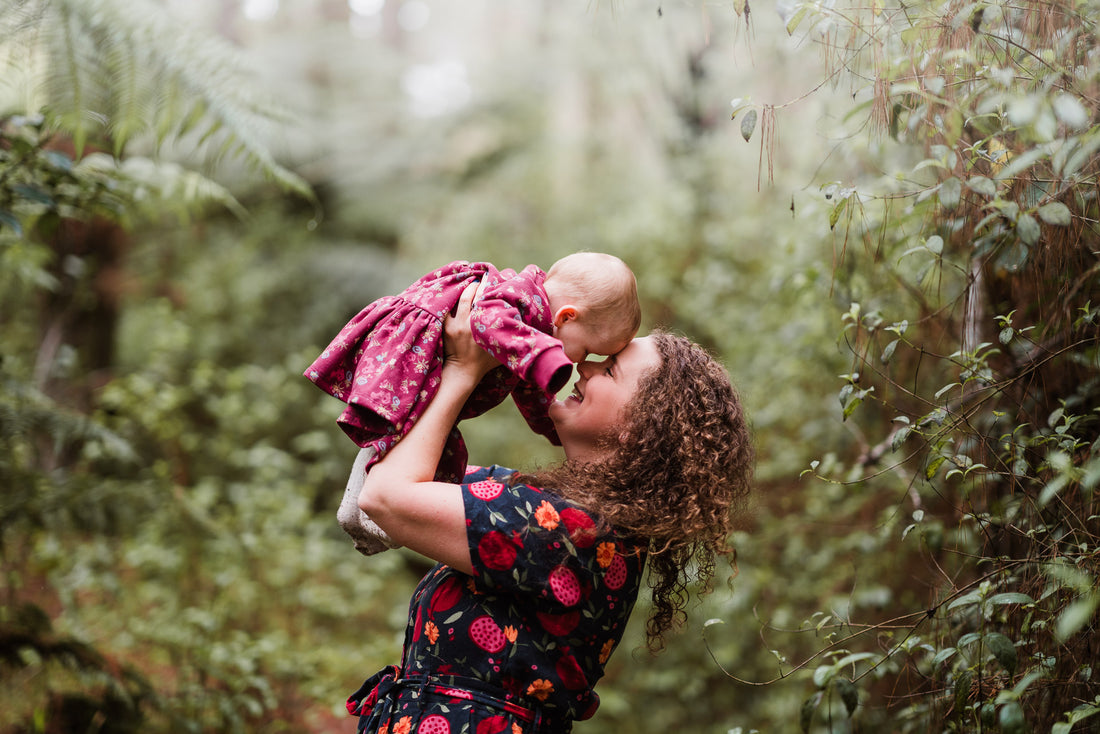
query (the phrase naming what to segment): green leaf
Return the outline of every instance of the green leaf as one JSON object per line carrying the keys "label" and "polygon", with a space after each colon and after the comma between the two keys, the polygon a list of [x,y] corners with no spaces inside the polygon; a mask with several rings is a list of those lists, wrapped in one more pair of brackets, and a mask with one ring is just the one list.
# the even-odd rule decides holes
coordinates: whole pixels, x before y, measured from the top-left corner
{"label": "green leaf", "polygon": [[891,443],[891,447],[893,451],[897,451],[909,436],[912,430],[912,426],[904,426],[894,433]]}
{"label": "green leaf", "polygon": [[0,210],[0,227],[5,225],[12,229],[17,237],[22,237],[23,233],[22,227],[18,219],[11,212],[4,210]]}
{"label": "green leaf", "polygon": [[787,22],[785,27],[789,35],[793,35],[794,30],[796,29],[803,19],[806,14],[808,9],[805,4],[800,4],[795,12]]}
{"label": "green leaf", "polygon": [[830,229],[834,229],[838,221],[845,208],[848,206],[849,198],[847,197],[840,197],[830,212],[829,219],[829,223]]}
{"label": "green leaf", "polygon": [[961,181],[957,178],[953,177],[944,181],[939,188],[939,199],[942,206],[948,209],[953,209],[958,205],[961,198]]}
{"label": "green leaf", "polygon": [[1012,701],[1003,705],[1000,710],[998,718],[1001,734],[1022,734],[1027,731],[1027,723],[1024,717],[1022,709],[1018,702]]}
{"label": "green leaf", "polygon": [[941,455],[932,458],[928,463],[925,470],[925,475],[926,479],[932,479],[941,465],[942,465],[946,459],[946,457]]}
{"label": "green leaf", "polygon": [[963,711],[969,698],[969,695],[972,683],[972,673],[968,670],[963,670],[959,675],[955,683],[955,689],[954,693],[955,701],[955,707],[957,711]]}
{"label": "green leaf", "polygon": [[1017,667],[1017,652],[1015,646],[1009,638],[1002,634],[998,633],[988,633],[984,639],[984,643],[987,649],[992,653],[999,663],[1010,675],[1014,675]]}
{"label": "green leaf", "polygon": [[1035,600],[1026,594],[1015,592],[1006,592],[993,595],[986,602],[994,605],[1001,604],[1034,604]]}
{"label": "green leaf", "polygon": [[12,191],[21,197],[37,203],[45,205],[51,208],[55,206],[55,201],[51,196],[36,187],[24,184],[16,184],[12,186]]}
{"label": "green leaf", "polygon": [[881,362],[884,364],[888,364],[894,353],[900,339],[894,339],[885,347],[880,358]]}
{"label": "green leaf", "polygon": [[1048,224],[1059,226],[1067,226],[1071,223],[1072,217],[1070,211],[1066,205],[1060,202],[1052,202],[1041,207],[1036,211],[1041,220]]}
{"label": "green leaf", "polygon": [[1087,127],[1089,120],[1089,115],[1085,108],[1076,97],[1069,94],[1061,94],[1054,99],[1052,104],[1053,110],[1058,119],[1070,128],[1081,129]]}
{"label": "green leaf", "polygon": [[1019,238],[1025,243],[1030,246],[1034,246],[1039,240],[1040,236],[1040,228],[1038,222],[1029,214],[1024,213],[1020,216],[1016,223],[1016,231]]}
{"label": "green leaf", "polygon": [[802,703],[800,711],[800,727],[803,732],[807,734],[810,730],[814,714],[822,698],[822,692],[819,691],[809,697]]}
{"label": "green leaf", "polygon": [[844,678],[837,678],[834,682],[834,687],[837,691],[846,708],[849,717],[851,717],[858,706],[859,700],[859,694],[858,689],[851,680]]}
{"label": "green leaf", "polygon": [[1100,599],[1100,594],[1094,591],[1083,598],[1077,600],[1065,608],[1059,616],[1055,626],[1055,637],[1060,643],[1064,642],[1074,635],[1091,620],[1095,613]]}
{"label": "green leaf", "polygon": [[742,136],[746,142],[750,140],[755,128],[757,120],[757,111],[754,109],[750,109],[743,118],[740,125],[740,129]]}
{"label": "green leaf", "polygon": [[969,179],[966,184],[968,188],[977,193],[990,197],[994,197],[997,192],[997,188],[995,182],[988,178],[983,176],[974,176]]}

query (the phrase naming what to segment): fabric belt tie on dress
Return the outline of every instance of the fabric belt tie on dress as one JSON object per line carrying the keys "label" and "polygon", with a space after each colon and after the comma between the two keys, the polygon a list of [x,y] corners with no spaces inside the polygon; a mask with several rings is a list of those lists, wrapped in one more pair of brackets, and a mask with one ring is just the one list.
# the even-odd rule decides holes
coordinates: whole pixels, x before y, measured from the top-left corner
{"label": "fabric belt tie on dress", "polygon": [[[418,690],[417,700],[423,702],[433,699],[444,699],[449,702],[457,698],[510,714],[532,727],[528,730],[533,734],[562,734],[571,730],[571,724],[551,720],[538,708],[534,709],[503,699],[500,695],[500,689],[475,679],[458,676],[416,676],[408,678],[398,677],[401,672],[397,665],[391,665],[384,668],[367,680],[347,701],[346,706],[349,714],[360,716],[363,723],[369,715],[377,714],[379,722],[390,718],[397,700],[395,694],[403,690]],[[373,711],[381,703],[386,710]]]}

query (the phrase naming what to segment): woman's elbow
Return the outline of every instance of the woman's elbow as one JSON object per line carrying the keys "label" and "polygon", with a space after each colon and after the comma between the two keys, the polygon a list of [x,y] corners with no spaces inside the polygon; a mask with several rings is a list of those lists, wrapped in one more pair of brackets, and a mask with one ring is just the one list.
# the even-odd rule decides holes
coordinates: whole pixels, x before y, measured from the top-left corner
{"label": "woman's elbow", "polygon": [[384,490],[385,484],[381,481],[382,477],[370,472],[366,477],[358,498],[358,505],[360,509],[372,518],[385,514],[386,504],[386,494]]}

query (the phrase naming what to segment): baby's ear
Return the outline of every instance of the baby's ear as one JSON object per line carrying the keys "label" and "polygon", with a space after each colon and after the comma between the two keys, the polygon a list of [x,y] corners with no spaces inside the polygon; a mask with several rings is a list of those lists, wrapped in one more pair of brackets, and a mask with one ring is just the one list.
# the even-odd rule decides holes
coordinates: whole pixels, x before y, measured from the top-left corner
{"label": "baby's ear", "polygon": [[555,328],[560,328],[564,323],[577,318],[578,314],[576,307],[572,305],[564,305],[557,310],[554,314],[552,322]]}

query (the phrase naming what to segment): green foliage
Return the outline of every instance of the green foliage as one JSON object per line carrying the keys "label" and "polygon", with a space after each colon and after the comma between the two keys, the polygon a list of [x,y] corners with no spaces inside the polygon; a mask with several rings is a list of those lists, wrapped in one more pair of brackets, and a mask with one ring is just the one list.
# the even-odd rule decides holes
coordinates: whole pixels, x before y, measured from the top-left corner
{"label": "green foliage", "polygon": [[[844,462],[815,461],[807,472],[842,486],[857,499],[850,511],[865,514],[891,492],[896,497],[881,530],[897,529],[902,513],[914,520],[882,547],[881,562],[869,557],[856,567],[860,577],[885,578],[904,568],[923,599],[890,603],[901,638],[873,623],[844,645],[875,661],[852,678],[861,689],[887,689],[893,731],[980,731],[1066,730],[1094,711],[1093,663],[1100,649],[1096,628],[1098,556],[1096,486],[1100,444],[1098,331],[1091,315],[1100,290],[1096,188],[1100,131],[1097,120],[1097,6],[1087,3],[950,3],[880,4],[860,17],[806,6],[789,27],[815,23],[812,33],[828,37],[849,23],[868,34],[865,58],[851,45],[848,68],[874,68],[873,118],[901,144],[919,147],[925,156],[911,167],[859,185],[859,216],[829,216],[828,227],[864,250],[845,249],[857,268],[837,271],[852,297],[841,335],[853,358],[838,395],[843,419],[859,423],[867,442]],[[803,729],[809,731],[827,688],[815,673],[816,688],[803,709]],[[894,283],[890,290],[873,287],[873,281]],[[835,655],[831,644],[812,655]],[[871,710],[855,712],[868,724]]]}
{"label": "green foliage", "polygon": [[276,161],[269,150],[275,123],[286,123],[285,107],[263,96],[243,58],[226,43],[191,33],[159,5],[143,0],[25,0],[0,3],[0,75],[5,76],[7,97],[0,97],[0,111],[25,110],[48,111],[53,124],[70,136],[78,158],[89,145],[122,159],[132,146],[151,143],[156,148],[175,141],[188,140],[190,149],[206,149],[210,163],[237,157],[266,174],[283,187],[309,199],[314,195],[306,181]]}
{"label": "green foliage", "polygon": [[[1095,4],[799,4],[775,30],[824,47],[829,65],[859,80],[829,103],[827,85],[790,110],[767,96],[818,69],[769,47],[767,70],[735,68],[731,48],[749,5],[736,2],[734,18],[712,5],[705,35],[695,7],[596,15],[586,51],[556,23],[540,24],[538,69],[522,74],[532,48],[496,58],[476,104],[444,119],[412,120],[380,104],[407,58],[372,47],[367,105],[341,80],[321,104],[370,121],[370,134],[332,133],[321,120],[302,144],[323,150],[327,219],[319,226],[268,189],[231,193],[190,171],[132,153],[198,142],[213,158],[266,137],[246,122],[267,105],[220,70],[239,68],[220,48],[188,65],[194,37],[167,38],[162,18],[103,2],[3,4],[5,68],[50,81],[51,115],[6,118],[0,152],[0,553],[1,728],[210,732],[336,730],[343,695],[396,654],[418,561],[400,552],[362,560],[332,522],[353,448],[334,426],[335,406],[299,374],[351,314],[442,261],[466,256],[516,267],[584,247],[620,253],[637,271],[648,322],[683,330],[721,355],[747,398],[760,450],[758,507],[735,536],[739,575],[692,608],[688,629],[657,659],[641,653],[640,608],[599,689],[603,703],[589,731],[1087,731],[1100,711],[1096,675],[1098,420],[1097,69]],[[525,467],[555,459],[505,407],[463,428],[474,456]],[[51,348],[49,324],[115,302],[111,358],[93,367],[89,345],[75,338]],[[60,223],[122,223],[128,239],[115,269],[101,267],[100,252],[60,249]],[[847,127],[823,163],[824,122],[835,117]],[[124,155],[76,154],[94,141]],[[551,125],[568,116],[568,136]]]}

